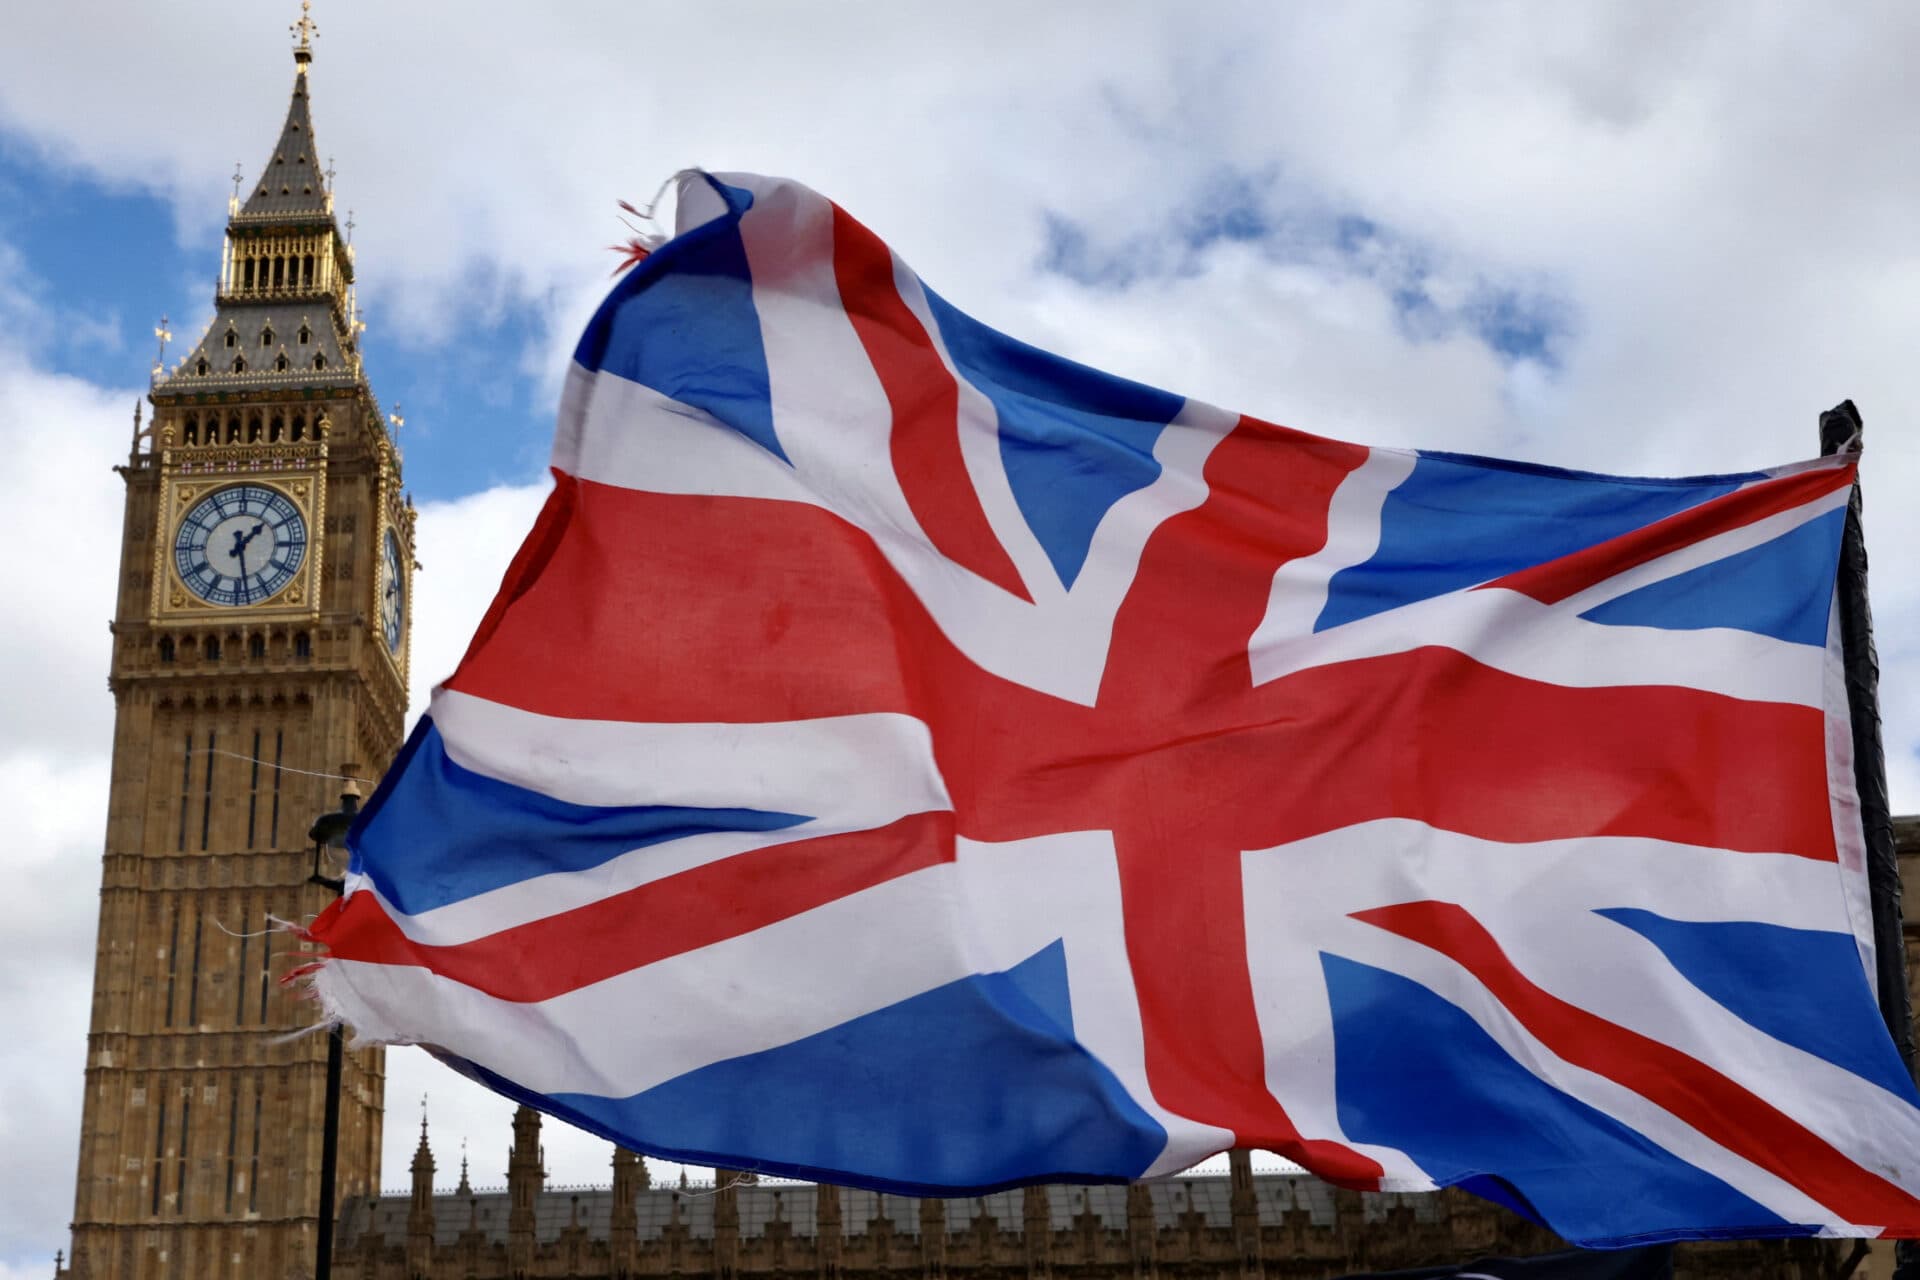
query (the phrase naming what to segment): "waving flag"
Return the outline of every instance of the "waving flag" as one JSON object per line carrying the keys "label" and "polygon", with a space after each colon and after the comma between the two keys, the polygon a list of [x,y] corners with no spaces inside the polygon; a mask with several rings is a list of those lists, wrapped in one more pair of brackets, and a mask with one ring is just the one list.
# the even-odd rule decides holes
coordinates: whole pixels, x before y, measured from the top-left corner
{"label": "waving flag", "polygon": [[333,956],[314,979],[327,1006],[368,1040],[423,1044],[498,1089],[640,1151],[920,1194],[1165,1174],[1233,1145],[1268,1148],[1348,1187],[1464,1186],[1515,1205],[1587,1245],[1702,1235],[1920,1234],[1920,1102],[1878,1018],[1847,722],[1830,622],[1838,538],[1855,466],[1841,458],[1706,479],[1627,479],[1326,441],[1108,376],[1023,345],[955,311],[844,210],[793,182],[695,173],[682,177],[677,234],[620,281],[581,339],[561,404],[552,495],[459,668],[441,687],[353,833],[348,895],[313,927]]}

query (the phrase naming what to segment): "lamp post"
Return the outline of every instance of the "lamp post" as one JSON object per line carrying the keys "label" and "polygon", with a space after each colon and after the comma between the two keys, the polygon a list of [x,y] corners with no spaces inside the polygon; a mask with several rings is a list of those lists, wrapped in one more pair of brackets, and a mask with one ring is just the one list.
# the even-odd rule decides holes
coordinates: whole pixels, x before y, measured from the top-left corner
{"label": "lamp post", "polygon": [[[334,1229],[340,1096],[344,1056],[344,1030],[337,1024],[329,1028],[326,1066],[320,1183],[319,1221],[316,1251],[315,1280],[329,1280]],[[359,808],[360,792],[351,767],[342,768],[347,778],[340,795],[341,808],[318,816],[307,834],[312,842],[313,864],[309,882],[332,890],[336,897],[344,892],[344,878],[327,875],[323,860],[324,850],[344,848],[345,837]]]}

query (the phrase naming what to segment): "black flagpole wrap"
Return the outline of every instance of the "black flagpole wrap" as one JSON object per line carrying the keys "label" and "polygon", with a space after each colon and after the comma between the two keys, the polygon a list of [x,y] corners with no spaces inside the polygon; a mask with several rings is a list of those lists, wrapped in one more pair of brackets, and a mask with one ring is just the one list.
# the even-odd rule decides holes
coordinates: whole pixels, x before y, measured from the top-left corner
{"label": "black flagpole wrap", "polygon": [[[1862,496],[1856,479],[1847,508],[1836,587],[1844,675],[1851,721],[1854,768],[1863,830],[1876,958],[1876,975],[1881,1013],[1908,1072],[1914,1074],[1915,1058],[1901,910],[1902,890],[1893,835],[1877,692],[1879,668],[1873,637],[1867,586],[1867,557],[1861,520]],[[1821,455],[1860,451],[1864,421],[1851,399],[1819,416]],[[1896,1244],[1893,1280],[1920,1280],[1920,1241],[1902,1240]]]}
{"label": "black flagpole wrap", "polygon": [[[1847,508],[1836,587],[1845,680],[1852,731],[1853,761],[1863,829],[1876,957],[1879,1000],[1882,1015],[1910,1074],[1915,1066],[1910,1000],[1906,980],[1900,882],[1887,786],[1877,690],[1879,670],[1867,590],[1867,558],[1861,521],[1862,497],[1856,481]],[[1821,455],[1859,450],[1863,419],[1850,399],[1819,416]]]}

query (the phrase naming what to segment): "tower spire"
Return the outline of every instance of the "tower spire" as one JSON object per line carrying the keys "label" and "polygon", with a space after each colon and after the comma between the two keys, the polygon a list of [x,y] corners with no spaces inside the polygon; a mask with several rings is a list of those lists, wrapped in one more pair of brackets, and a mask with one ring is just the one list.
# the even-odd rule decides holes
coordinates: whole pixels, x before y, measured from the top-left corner
{"label": "tower spire", "polygon": [[245,185],[246,167],[235,165],[226,239],[216,293],[216,316],[200,340],[189,347],[187,358],[155,373],[155,392],[201,394],[242,384],[337,390],[356,384],[359,356],[353,264],[333,213],[330,164],[323,170],[312,118],[308,65],[317,28],[310,15],[311,0],[304,0],[294,30],[297,69],[281,126],[251,185]]}
{"label": "tower spire", "polygon": [[293,29],[301,34],[302,43],[295,49],[296,75],[288,111],[273,151],[261,168],[258,180],[238,210],[243,220],[276,219],[331,220],[331,209],[314,136],[310,110],[308,72],[312,57],[309,36],[317,32],[304,10],[311,0],[303,0],[303,16]]}
{"label": "tower spire", "polygon": [[297,44],[293,54],[299,71],[304,73],[313,58],[312,37],[319,35],[317,24],[310,17],[311,0],[301,0],[301,17],[290,27],[290,31],[297,36]]}
{"label": "tower spire", "polygon": [[420,1141],[411,1165],[412,1182],[406,1246],[409,1275],[424,1276],[431,1274],[435,1224],[433,1181],[436,1166],[429,1144],[427,1109],[427,1099],[423,1095]]}

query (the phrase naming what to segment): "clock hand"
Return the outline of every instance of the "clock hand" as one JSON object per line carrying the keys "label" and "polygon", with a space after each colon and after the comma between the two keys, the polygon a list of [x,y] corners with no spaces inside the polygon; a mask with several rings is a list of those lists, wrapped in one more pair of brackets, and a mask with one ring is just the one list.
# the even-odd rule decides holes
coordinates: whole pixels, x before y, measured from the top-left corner
{"label": "clock hand", "polygon": [[252,530],[244,534],[236,530],[235,535],[236,541],[234,551],[235,558],[242,572],[245,572],[244,552],[246,548],[265,528],[264,522],[256,524]]}

